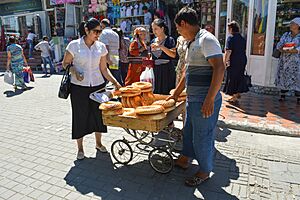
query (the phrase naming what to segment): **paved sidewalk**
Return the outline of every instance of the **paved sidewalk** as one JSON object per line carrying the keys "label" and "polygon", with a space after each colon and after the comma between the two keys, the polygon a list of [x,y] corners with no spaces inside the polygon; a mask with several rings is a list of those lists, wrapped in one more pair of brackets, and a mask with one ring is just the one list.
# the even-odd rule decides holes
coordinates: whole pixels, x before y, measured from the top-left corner
{"label": "paved sidewalk", "polygon": [[[127,166],[117,165],[111,155],[96,152],[93,135],[86,136],[84,145],[87,158],[82,161],[76,161],[76,143],[70,139],[71,117],[70,100],[57,99],[57,91],[61,77],[57,75],[47,78],[41,78],[41,75],[36,75],[36,82],[29,91],[14,93],[11,87],[3,83],[3,77],[0,77],[0,194],[0,200],[24,200],[28,199],[41,200],[79,199],[130,200],[180,200],[205,199],[209,200],[254,199],[274,200],[285,199],[300,200],[300,138],[255,134],[223,128],[219,129],[216,138],[215,166],[212,178],[204,184],[196,188],[188,188],[183,185],[184,178],[193,174],[196,170],[195,164],[188,170],[173,169],[171,173],[163,175],[157,173],[149,166],[147,154],[135,154],[132,162]],[[109,149],[113,141],[127,135],[122,129],[109,127],[109,133],[104,135],[104,143]],[[135,145],[131,146],[137,151]],[[177,122],[178,126],[182,122]]]}
{"label": "paved sidewalk", "polygon": [[227,102],[230,97],[226,95],[222,95],[224,100],[222,105],[221,114],[219,118],[219,126],[224,127],[232,128],[240,130],[250,131],[268,134],[285,135],[289,136],[293,136],[300,137],[300,105],[297,105],[296,101],[296,97],[287,97],[287,100],[284,102],[278,102],[279,97],[267,95],[257,94],[249,92],[250,93],[242,94],[241,98],[238,103],[231,104]]}

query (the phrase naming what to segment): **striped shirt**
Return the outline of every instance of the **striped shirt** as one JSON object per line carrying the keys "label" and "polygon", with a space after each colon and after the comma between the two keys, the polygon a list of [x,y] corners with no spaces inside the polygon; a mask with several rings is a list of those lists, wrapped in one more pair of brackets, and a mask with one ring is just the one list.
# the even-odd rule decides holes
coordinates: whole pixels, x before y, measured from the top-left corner
{"label": "striped shirt", "polygon": [[223,56],[220,44],[214,35],[203,29],[201,29],[197,34],[194,41],[190,42],[186,57],[186,84],[188,99],[191,102],[196,101],[200,101],[200,99],[205,98],[208,92],[211,83],[213,70],[211,66],[208,61],[208,59],[216,57],[221,57]]}

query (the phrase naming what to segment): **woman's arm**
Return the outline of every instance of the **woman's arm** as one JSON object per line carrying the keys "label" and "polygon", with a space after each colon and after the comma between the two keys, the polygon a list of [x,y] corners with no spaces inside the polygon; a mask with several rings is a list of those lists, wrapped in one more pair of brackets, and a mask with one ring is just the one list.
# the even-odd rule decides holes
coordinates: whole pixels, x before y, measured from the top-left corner
{"label": "woman's arm", "polygon": [[232,50],[227,49],[226,51],[225,49],[224,61],[226,69],[230,64],[230,56],[232,52]]}
{"label": "woman's arm", "polygon": [[[72,64],[73,60],[73,57],[71,53],[67,50],[66,49],[65,54],[63,59],[62,66],[65,70],[66,69],[68,65]],[[84,79],[84,75],[83,75],[78,72],[77,71],[75,68],[76,67],[71,67],[70,70],[71,74],[74,74],[76,77],[78,81],[82,81]]]}
{"label": "woman's arm", "polygon": [[11,54],[8,50],[7,52],[7,62],[6,69],[8,72],[10,68],[11,58]]}
{"label": "woman's arm", "polygon": [[168,56],[172,58],[176,58],[176,48],[174,48],[170,49],[162,45],[159,45],[158,48],[159,48],[168,55]]}
{"label": "woman's arm", "polygon": [[107,63],[106,59],[106,55],[104,56],[102,56],[100,60],[100,70],[103,76],[109,81],[113,83],[113,84],[116,88],[117,89],[121,88],[122,87],[113,76],[109,70],[108,69],[106,63]]}

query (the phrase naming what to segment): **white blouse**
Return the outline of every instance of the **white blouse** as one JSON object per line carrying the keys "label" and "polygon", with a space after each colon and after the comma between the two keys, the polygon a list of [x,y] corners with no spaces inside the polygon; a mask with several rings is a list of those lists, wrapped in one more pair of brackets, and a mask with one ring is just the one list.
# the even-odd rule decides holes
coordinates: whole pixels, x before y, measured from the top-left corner
{"label": "white blouse", "polygon": [[84,78],[82,81],[78,81],[75,75],[76,74],[72,74],[71,79],[71,83],[82,86],[86,86],[89,87],[93,86],[98,86],[104,83],[104,79],[101,73],[100,68],[100,61],[101,57],[106,55],[108,52],[105,46],[102,42],[96,41],[89,49],[85,43],[83,38],[79,38],[81,39],[74,40],[69,43],[66,49],[73,57],[73,65],[78,72],[83,73]]}

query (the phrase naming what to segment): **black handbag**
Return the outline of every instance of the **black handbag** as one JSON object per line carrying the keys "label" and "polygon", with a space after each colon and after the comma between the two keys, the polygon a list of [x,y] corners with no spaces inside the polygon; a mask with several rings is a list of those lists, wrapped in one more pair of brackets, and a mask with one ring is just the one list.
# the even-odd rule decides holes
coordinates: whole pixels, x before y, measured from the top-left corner
{"label": "black handbag", "polygon": [[281,52],[276,48],[275,48],[272,54],[272,57],[277,58],[279,58],[281,54]]}
{"label": "black handbag", "polygon": [[252,75],[248,75],[247,72],[247,70],[244,75],[244,80],[246,84],[247,87],[252,87],[251,76]]}
{"label": "black handbag", "polygon": [[71,85],[71,78],[70,69],[71,65],[68,65],[66,69],[62,78],[58,94],[58,97],[63,99],[67,99],[70,93]]}

